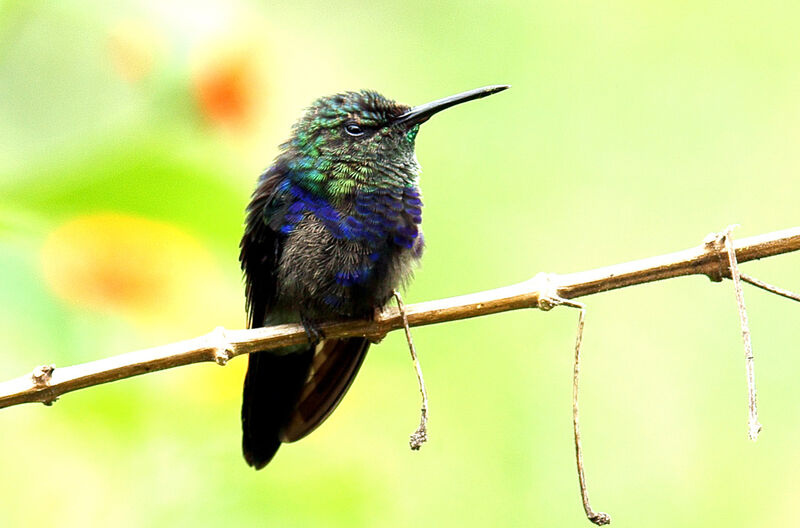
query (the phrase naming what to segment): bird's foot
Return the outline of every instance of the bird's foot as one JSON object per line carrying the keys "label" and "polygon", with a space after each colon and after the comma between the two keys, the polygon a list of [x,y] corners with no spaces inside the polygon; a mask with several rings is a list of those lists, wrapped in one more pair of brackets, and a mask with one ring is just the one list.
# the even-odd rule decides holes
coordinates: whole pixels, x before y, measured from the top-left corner
{"label": "bird's foot", "polygon": [[305,331],[312,346],[315,346],[325,338],[325,336],[321,329],[318,328],[314,322],[307,318],[301,316],[301,323]]}
{"label": "bird's foot", "polygon": [[[386,309],[385,307],[379,306],[373,306],[371,313],[366,317],[371,321],[377,321],[381,320]],[[385,336],[385,332],[384,334],[369,336],[366,338],[373,344],[377,344],[381,342]]]}

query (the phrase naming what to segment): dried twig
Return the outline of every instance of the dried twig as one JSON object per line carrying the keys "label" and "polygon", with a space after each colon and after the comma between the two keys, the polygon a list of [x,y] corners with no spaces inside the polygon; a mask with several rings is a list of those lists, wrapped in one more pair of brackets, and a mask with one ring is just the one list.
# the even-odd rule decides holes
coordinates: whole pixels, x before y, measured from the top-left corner
{"label": "dried twig", "polygon": [[[160,370],[207,361],[222,362],[239,355],[307,342],[307,335],[301,325],[280,325],[264,328],[218,331],[211,335],[112,357],[84,364],[55,369],[44,383],[35,383],[31,373],[0,384],[0,408],[30,402],[51,402],[60,395],[84,388]],[[705,275],[720,281],[720,248],[702,245],[679,252],[572,274],[551,276],[557,295],[565,300],[638,284],[695,274]],[[537,307],[541,296],[541,281],[535,278],[518,284],[474,294],[405,306],[406,320],[411,327],[469,318],[518,309]],[[800,226],[790,229],[737,240],[733,244],[738,263],[800,250]],[[319,325],[327,337],[367,337],[376,339],[390,331],[403,327],[403,319],[397,309],[387,309],[373,321],[351,321]]]}
{"label": "dried twig", "polygon": [[[538,307],[543,310],[548,310],[555,306],[562,305],[579,309],[579,317],[576,337],[573,370],[573,392],[572,396],[573,412],[573,428],[577,470],[582,502],[587,519],[598,526],[606,525],[611,522],[611,518],[607,513],[594,511],[590,504],[585,476],[580,429],[579,410],[580,357],[586,311],[585,305],[579,302],[567,300],[559,297],[555,294],[555,290],[551,288],[549,294],[543,295]],[[552,277],[543,277],[552,286]]]}
{"label": "dried twig", "polygon": [[584,472],[579,420],[579,389],[580,357],[586,309],[584,304],[571,301],[562,301],[562,304],[580,309],[576,339],[573,374],[573,428],[577,467],[582,501],[586,516],[593,523],[599,526],[606,525],[611,522],[611,518],[606,512],[597,512],[592,509],[589,500]]}
{"label": "dried twig", "polygon": [[412,360],[414,364],[421,396],[421,413],[419,426],[415,432],[410,435],[409,444],[412,450],[419,450],[423,443],[427,442],[428,402],[428,398],[420,363],[417,356],[403,302],[400,293],[395,290],[393,294],[397,303],[399,311],[402,317],[404,330]]}
{"label": "dried twig", "polygon": [[794,293],[788,290],[778,287],[755,278],[746,274],[740,272],[739,274],[742,281],[746,282],[752,285],[777,295],[796,301],[800,302],[800,295]]}
{"label": "dried twig", "polygon": [[758,420],[757,399],[754,368],[754,359],[747,312],[741,283],[739,270],[731,234],[736,225],[730,225],[717,236],[717,242],[723,244],[728,257],[729,271],[735,290],[745,354],[748,391],[748,434],[751,441],[756,441],[762,428]]}

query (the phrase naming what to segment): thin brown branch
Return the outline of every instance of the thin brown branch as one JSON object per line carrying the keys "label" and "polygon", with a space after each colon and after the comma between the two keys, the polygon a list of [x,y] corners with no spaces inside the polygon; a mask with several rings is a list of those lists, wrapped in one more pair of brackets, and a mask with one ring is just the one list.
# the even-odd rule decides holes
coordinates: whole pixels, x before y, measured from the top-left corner
{"label": "thin brown branch", "polygon": [[[679,252],[567,275],[540,275],[519,284],[478,293],[405,306],[409,327],[427,325],[520,309],[537,307],[543,294],[567,299],[580,297],[634,285],[688,275],[701,274],[718,281],[727,275],[727,266],[718,247],[707,244]],[[307,338],[302,326],[292,324],[245,330],[216,330],[209,335],[78,365],[55,369],[39,379],[29,374],[0,384],[0,408],[28,402],[51,402],[65,393],[154,371],[207,361],[223,364],[229,359],[239,355],[306,342]],[[738,240],[733,245],[739,263],[800,250],[800,226],[790,229]],[[353,321],[322,324],[321,329],[327,337],[366,337],[377,340],[388,332],[403,327],[403,319],[397,309],[386,309],[375,321]]]}

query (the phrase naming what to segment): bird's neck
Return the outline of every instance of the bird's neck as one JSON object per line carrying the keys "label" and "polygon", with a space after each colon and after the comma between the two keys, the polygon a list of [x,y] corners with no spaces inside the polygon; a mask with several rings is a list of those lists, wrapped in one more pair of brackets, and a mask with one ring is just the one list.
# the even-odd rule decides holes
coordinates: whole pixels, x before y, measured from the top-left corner
{"label": "bird's neck", "polygon": [[377,162],[373,160],[360,160],[346,159],[333,162],[319,158],[315,159],[308,156],[299,156],[288,162],[287,176],[292,185],[300,188],[305,193],[317,199],[322,200],[341,210],[345,210],[354,207],[358,197],[371,194],[394,195],[402,198],[406,190],[417,189],[419,172],[419,167],[415,160],[392,162]]}

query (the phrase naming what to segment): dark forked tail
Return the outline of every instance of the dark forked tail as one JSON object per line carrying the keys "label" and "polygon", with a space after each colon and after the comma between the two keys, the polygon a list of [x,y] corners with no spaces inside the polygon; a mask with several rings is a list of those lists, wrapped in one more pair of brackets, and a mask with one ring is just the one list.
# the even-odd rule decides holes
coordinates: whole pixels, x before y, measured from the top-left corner
{"label": "dark forked tail", "polygon": [[270,462],[282,442],[293,442],[307,435],[322,423],[334,410],[352,383],[365,357],[369,344],[368,340],[361,338],[323,340],[315,346],[303,345],[291,347],[282,350],[250,354],[248,369],[245,380],[242,410],[243,439],[242,444],[244,456],[248,464],[256,469],[261,469]]}
{"label": "dark forked tail", "polygon": [[242,446],[244,457],[248,464],[258,470],[267,465],[276,453],[281,443],[280,432],[293,410],[307,377],[313,357],[313,348],[305,345],[275,351],[251,353],[244,384],[242,410],[241,416],[243,433]]}

